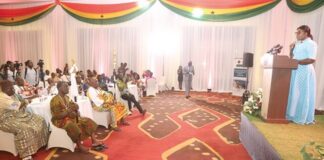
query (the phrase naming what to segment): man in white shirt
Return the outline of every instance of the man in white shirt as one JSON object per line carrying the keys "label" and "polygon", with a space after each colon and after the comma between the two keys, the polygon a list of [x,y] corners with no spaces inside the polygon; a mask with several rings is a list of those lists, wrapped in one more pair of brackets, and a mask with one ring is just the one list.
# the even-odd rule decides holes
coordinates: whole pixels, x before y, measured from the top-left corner
{"label": "man in white shirt", "polygon": [[33,69],[33,62],[29,60],[24,64],[26,64],[25,75],[24,73],[24,78],[30,85],[34,86],[38,84],[38,76],[37,71],[34,67]]}
{"label": "man in white shirt", "polygon": [[15,82],[16,74],[16,70],[14,64],[15,63],[9,62],[10,63],[7,62],[9,66],[9,69],[7,71],[8,80],[12,82]]}
{"label": "man in white shirt", "polygon": [[95,78],[89,78],[88,82],[90,87],[89,87],[87,91],[87,95],[91,101],[93,109],[100,112],[107,112],[110,114],[109,115],[110,123],[108,124],[110,128],[111,129],[115,131],[120,131],[120,130],[117,126],[117,121],[120,120],[122,125],[129,125],[124,119],[124,118],[127,114],[127,109],[124,105],[120,103],[116,103],[112,94],[100,89],[98,82]]}

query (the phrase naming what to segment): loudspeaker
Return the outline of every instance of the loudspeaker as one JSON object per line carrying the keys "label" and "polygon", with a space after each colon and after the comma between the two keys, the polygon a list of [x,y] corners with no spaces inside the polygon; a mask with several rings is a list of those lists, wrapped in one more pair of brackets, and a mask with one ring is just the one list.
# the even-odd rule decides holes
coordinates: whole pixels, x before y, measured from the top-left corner
{"label": "loudspeaker", "polygon": [[244,53],[243,58],[243,66],[246,67],[253,67],[253,54],[251,53]]}

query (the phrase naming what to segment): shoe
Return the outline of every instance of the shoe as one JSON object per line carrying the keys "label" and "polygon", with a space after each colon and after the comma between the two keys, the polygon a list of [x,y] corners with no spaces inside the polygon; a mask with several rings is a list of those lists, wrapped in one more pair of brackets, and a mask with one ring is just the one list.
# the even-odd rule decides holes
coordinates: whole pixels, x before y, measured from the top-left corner
{"label": "shoe", "polygon": [[127,122],[125,121],[120,123],[125,126],[129,126],[130,124]]}
{"label": "shoe", "polygon": [[92,146],[91,149],[97,151],[101,151],[105,149],[102,145],[95,145],[97,146]]}
{"label": "shoe", "polygon": [[109,147],[104,144],[100,144],[100,146],[101,146],[105,149],[109,149],[107,148]]}
{"label": "shoe", "polygon": [[147,111],[145,108],[142,113],[142,114],[144,117]]}

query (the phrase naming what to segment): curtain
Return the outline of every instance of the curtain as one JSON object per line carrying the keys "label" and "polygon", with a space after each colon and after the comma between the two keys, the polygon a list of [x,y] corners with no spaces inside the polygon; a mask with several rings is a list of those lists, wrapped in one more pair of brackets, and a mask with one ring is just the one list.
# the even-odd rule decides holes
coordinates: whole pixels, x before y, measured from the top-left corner
{"label": "curtain", "polygon": [[[324,66],[323,46],[324,40],[324,7],[307,13],[301,14],[291,11],[285,1],[281,1],[276,7],[262,14],[247,19],[228,22],[209,22],[192,20],[176,14],[157,2],[148,11],[129,21],[117,24],[103,25],[90,24],[78,20],[70,16],[59,6],[55,7],[52,13],[37,21],[19,26],[0,26],[0,62],[2,63],[8,60],[13,60],[25,61],[30,58],[35,64],[40,58],[45,60],[45,68],[54,71],[56,67],[63,68],[66,63],[71,63],[71,59],[76,60],[80,69],[84,70],[88,69],[95,70],[111,75],[114,67],[113,60],[116,56],[117,66],[122,62],[127,62],[129,68],[141,74],[146,69],[151,69],[157,78],[164,76],[168,86],[177,88],[177,69],[179,65],[186,66],[189,60],[193,61],[196,71],[193,81],[193,89],[204,91],[211,87],[212,91],[227,92],[232,92],[232,82],[234,58],[242,58],[244,52],[254,53],[254,65],[250,73],[249,89],[254,90],[262,86],[262,67],[260,63],[260,58],[265,52],[278,43],[284,46],[282,54],[289,55],[289,44],[296,40],[294,33],[297,27],[304,24],[309,25],[318,45],[318,52],[316,61],[317,91],[317,109],[324,109],[324,75],[321,71]],[[29,3],[23,5],[28,7],[36,4]],[[0,7],[7,8],[11,5],[0,5]]]}

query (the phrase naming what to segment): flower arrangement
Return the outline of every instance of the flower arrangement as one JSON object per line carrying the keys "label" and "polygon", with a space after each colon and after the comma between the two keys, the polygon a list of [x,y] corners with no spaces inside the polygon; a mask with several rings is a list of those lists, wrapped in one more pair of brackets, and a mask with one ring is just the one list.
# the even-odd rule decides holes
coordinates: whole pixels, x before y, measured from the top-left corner
{"label": "flower arrangement", "polygon": [[324,146],[321,144],[314,142],[309,142],[311,143],[307,144],[304,146],[303,147],[300,152],[301,152],[302,155],[304,160],[324,160]]}
{"label": "flower arrangement", "polygon": [[262,90],[260,87],[257,91],[250,93],[248,100],[243,103],[243,111],[249,114],[256,116],[260,116],[260,112],[262,104],[262,99],[263,93],[262,95]]}

